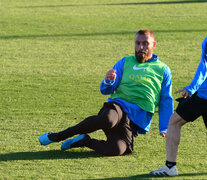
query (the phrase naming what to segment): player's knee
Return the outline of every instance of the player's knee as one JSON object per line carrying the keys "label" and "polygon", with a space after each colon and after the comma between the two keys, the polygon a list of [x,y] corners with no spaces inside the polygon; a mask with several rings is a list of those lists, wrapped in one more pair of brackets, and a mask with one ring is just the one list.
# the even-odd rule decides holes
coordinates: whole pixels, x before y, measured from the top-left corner
{"label": "player's knee", "polygon": [[107,113],[109,114],[103,114],[101,117],[101,118],[104,122],[105,126],[108,126],[105,128],[112,128],[117,124],[118,120],[118,115],[114,114],[113,114]]}
{"label": "player's knee", "polygon": [[126,143],[120,140],[121,141],[117,141],[119,142],[112,144],[114,145],[109,148],[105,150],[107,151],[103,152],[106,154],[104,155],[111,156],[118,156],[123,155],[126,151],[127,147]]}
{"label": "player's knee", "polygon": [[174,112],[171,117],[169,121],[169,127],[172,126],[180,126],[180,127],[186,123],[186,122],[178,113]]}

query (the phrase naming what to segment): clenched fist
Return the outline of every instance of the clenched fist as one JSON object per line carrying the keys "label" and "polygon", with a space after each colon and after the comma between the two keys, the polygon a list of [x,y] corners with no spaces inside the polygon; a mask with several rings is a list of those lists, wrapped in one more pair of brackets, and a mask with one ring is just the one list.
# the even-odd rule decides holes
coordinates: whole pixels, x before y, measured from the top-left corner
{"label": "clenched fist", "polygon": [[116,70],[112,69],[110,70],[106,73],[106,78],[105,76],[106,80],[115,80],[116,78],[116,72],[115,74]]}

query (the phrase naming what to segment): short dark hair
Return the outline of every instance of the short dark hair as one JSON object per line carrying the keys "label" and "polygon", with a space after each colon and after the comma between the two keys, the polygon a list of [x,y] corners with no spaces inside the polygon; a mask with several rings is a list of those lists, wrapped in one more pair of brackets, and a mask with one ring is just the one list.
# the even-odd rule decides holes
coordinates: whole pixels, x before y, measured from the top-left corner
{"label": "short dark hair", "polygon": [[154,34],[150,29],[143,29],[139,30],[136,34],[137,35],[149,35],[154,39],[155,39]]}

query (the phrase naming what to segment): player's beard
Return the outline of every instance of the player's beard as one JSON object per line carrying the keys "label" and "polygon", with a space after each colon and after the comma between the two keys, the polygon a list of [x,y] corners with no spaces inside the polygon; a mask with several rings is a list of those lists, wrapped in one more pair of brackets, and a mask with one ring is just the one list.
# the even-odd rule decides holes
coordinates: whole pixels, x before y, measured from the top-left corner
{"label": "player's beard", "polygon": [[138,51],[135,50],[136,59],[137,59],[139,63],[143,63],[149,60],[151,57],[152,52],[150,51],[149,50],[146,54],[146,52]]}

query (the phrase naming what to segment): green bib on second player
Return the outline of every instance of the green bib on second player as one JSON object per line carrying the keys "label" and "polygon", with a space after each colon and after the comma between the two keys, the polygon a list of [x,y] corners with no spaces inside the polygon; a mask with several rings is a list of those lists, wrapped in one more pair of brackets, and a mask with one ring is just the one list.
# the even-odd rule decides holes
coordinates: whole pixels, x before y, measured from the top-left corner
{"label": "green bib on second player", "polygon": [[111,99],[120,98],[130,103],[136,104],[141,108],[146,111],[153,113],[155,112],[155,109],[159,102],[161,89],[161,85],[163,80],[163,76],[166,66],[165,64],[160,61],[159,60],[150,62],[140,63],[136,60],[135,56],[127,56],[125,60],[125,61],[122,78],[120,84],[116,90],[114,94],[111,95]]}

